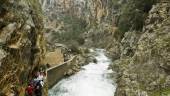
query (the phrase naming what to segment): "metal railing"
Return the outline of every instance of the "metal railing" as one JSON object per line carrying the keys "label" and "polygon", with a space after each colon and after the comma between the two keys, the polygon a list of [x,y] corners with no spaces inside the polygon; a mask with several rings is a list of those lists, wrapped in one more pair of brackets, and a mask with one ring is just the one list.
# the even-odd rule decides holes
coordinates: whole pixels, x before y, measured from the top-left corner
{"label": "metal railing", "polygon": [[47,69],[47,71],[51,70],[57,67],[59,67],[65,64],[67,64],[73,60],[76,56],[74,56],[69,60],[60,64],[56,64],[56,65]]}

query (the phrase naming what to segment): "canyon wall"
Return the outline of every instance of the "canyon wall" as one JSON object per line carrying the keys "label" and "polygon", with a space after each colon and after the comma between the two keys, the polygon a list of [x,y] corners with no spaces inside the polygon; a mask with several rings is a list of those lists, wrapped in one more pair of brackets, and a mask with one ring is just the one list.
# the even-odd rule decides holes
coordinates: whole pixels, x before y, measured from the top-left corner
{"label": "canyon wall", "polygon": [[[170,46],[169,47],[170,41],[170,33],[169,35],[170,29],[169,31],[170,25],[169,27],[170,21],[169,15],[170,9],[170,4],[168,0],[160,0],[153,4],[151,8],[148,12],[147,18],[143,20],[144,24],[142,28],[142,30],[138,30],[132,29],[127,32],[126,31],[124,35],[120,42],[120,58],[118,59],[112,64],[112,68],[118,72],[117,80],[118,86],[115,96],[169,96],[170,92],[169,86],[170,87],[169,81],[170,76],[169,72],[170,66],[169,68],[170,61],[169,63],[170,57],[170,50],[169,52]],[[140,19],[142,18],[137,18]]]}
{"label": "canyon wall", "polygon": [[42,59],[43,59],[46,48],[45,47],[45,42],[43,33],[44,29],[43,22],[43,16],[40,3],[36,0],[1,0],[0,3],[1,4],[0,9],[0,43],[1,47],[0,52],[1,53],[0,60],[1,64],[0,65],[0,90],[1,96],[11,96],[12,94],[16,94],[20,96],[24,96],[25,89],[26,85],[31,77],[32,71],[37,67],[42,65]]}
{"label": "canyon wall", "polygon": [[[29,77],[30,72],[36,67],[42,64],[42,59],[45,57],[46,47],[48,51],[53,51],[56,47],[57,43],[63,43],[67,45],[74,45],[78,46],[77,43],[82,44],[82,46],[104,48],[108,50],[114,62],[111,67],[118,73],[117,80],[118,87],[115,96],[168,96],[170,93],[170,75],[170,55],[169,57],[170,49],[170,36],[169,32],[170,24],[170,2],[167,0],[105,0],[38,0],[40,1],[32,0],[1,0],[0,3],[3,6],[0,6],[0,75],[0,87],[2,93],[10,94],[11,87],[17,87],[17,90],[23,90],[23,82],[27,81],[25,78]],[[45,46],[45,38],[47,42]]]}

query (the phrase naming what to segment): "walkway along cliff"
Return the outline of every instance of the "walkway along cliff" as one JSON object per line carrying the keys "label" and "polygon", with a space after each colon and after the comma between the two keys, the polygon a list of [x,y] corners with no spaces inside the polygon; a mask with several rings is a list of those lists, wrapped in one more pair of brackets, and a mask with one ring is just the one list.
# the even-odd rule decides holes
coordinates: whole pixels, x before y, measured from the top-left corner
{"label": "walkway along cliff", "polygon": [[73,57],[69,60],[61,64],[57,64],[57,65],[52,67],[48,69],[47,70],[47,75],[48,87],[51,88],[60,80],[64,78],[69,72],[69,70],[70,72],[72,68],[76,62],[76,58],[77,59],[75,55],[74,57]]}

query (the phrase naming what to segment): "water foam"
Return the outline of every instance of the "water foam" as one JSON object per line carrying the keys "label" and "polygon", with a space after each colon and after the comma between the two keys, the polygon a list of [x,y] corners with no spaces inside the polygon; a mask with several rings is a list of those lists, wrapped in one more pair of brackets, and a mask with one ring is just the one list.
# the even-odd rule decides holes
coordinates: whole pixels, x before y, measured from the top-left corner
{"label": "water foam", "polygon": [[98,50],[100,49],[94,51],[95,55],[96,53],[97,64],[93,63],[90,63],[82,68],[86,69],[84,70],[83,70],[72,76],[68,78],[66,78],[62,80],[51,89],[49,91],[49,96],[114,96],[114,93],[116,89],[116,86],[111,78],[109,78],[109,74],[113,71],[109,70],[108,71],[108,67],[111,62],[111,61],[105,54],[104,50]]}

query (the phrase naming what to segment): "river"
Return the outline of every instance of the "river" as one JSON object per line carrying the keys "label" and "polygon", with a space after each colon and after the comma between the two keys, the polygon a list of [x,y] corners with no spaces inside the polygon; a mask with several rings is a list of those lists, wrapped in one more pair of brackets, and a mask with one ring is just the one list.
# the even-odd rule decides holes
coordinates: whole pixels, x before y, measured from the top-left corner
{"label": "river", "polygon": [[97,63],[92,63],[92,62],[88,64],[83,67],[84,70],[82,70],[74,75],[71,76],[67,78],[65,78],[56,84],[53,88],[49,90],[49,96],[114,96],[115,91],[116,89],[116,85],[113,80],[111,75],[113,72],[113,71],[108,69],[110,63],[112,63],[110,59],[105,55],[105,51],[101,49],[97,49],[95,50],[91,50],[91,54],[95,55],[96,60],[97,58]]}

